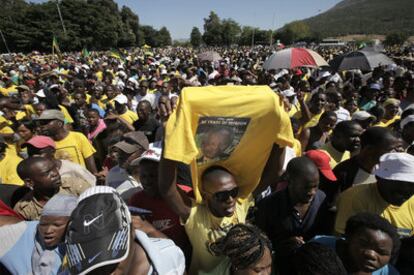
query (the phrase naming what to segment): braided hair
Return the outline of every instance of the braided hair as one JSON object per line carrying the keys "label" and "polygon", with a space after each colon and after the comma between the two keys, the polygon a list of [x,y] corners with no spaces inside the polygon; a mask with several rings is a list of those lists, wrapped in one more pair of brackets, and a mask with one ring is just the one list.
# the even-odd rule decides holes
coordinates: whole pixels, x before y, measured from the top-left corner
{"label": "braided hair", "polygon": [[271,243],[266,235],[259,229],[253,225],[243,224],[237,224],[230,229],[226,236],[221,238],[209,246],[210,251],[217,256],[225,256],[229,257],[233,269],[236,270],[245,269],[253,265],[263,257],[266,248],[272,251]]}

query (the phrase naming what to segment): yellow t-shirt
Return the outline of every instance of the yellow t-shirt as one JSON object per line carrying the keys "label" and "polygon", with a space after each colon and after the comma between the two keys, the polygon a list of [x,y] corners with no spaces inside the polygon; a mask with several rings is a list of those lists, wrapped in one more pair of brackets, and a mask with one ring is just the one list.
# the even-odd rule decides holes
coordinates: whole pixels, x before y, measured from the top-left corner
{"label": "yellow t-shirt", "polygon": [[85,163],[85,159],[90,157],[96,152],[94,148],[83,134],[79,132],[70,131],[67,137],[59,141],[55,141],[56,146],[56,150],[55,157],[58,159],[65,159],[81,165],[86,167]]}
{"label": "yellow t-shirt", "polygon": [[18,92],[16,88],[18,86],[14,85],[9,86],[11,87],[5,88],[0,87],[0,93],[4,95],[5,96],[9,96],[10,93],[16,93]]}
{"label": "yellow t-shirt", "polygon": [[384,120],[382,120],[378,123],[373,126],[382,127],[388,127],[398,120],[400,120],[400,116],[396,116],[391,119],[389,120],[382,119]]}
{"label": "yellow t-shirt", "polygon": [[25,104],[24,107],[28,117],[30,118],[33,115],[37,113],[35,111],[33,105],[29,104]]}
{"label": "yellow t-shirt", "polygon": [[125,120],[130,124],[132,125],[137,119],[138,121],[138,115],[134,112],[130,110],[128,110],[123,114],[118,116],[121,118]]}
{"label": "yellow t-shirt", "polygon": [[397,206],[391,205],[384,200],[379,193],[376,183],[357,185],[348,189],[340,195],[337,204],[337,215],[335,225],[335,231],[340,234],[344,234],[345,230],[346,222],[351,216],[361,212],[366,212],[375,213],[386,219],[397,228],[399,235],[403,237],[408,237],[413,235],[414,225],[414,197],[412,197],[399,207]]}
{"label": "yellow t-shirt", "polygon": [[241,200],[237,200],[235,214],[231,217],[218,218],[212,215],[206,204],[194,204],[191,210],[189,217],[184,225],[186,231],[193,248],[190,270],[189,274],[196,274],[199,272],[203,272],[207,273],[213,270],[224,258],[215,256],[209,252],[209,245],[221,237],[225,236],[232,226],[239,223],[245,223],[245,219],[249,208],[252,204],[252,200],[250,196],[248,199]]}
{"label": "yellow t-shirt", "polygon": [[12,122],[5,118],[6,117],[0,116],[0,134],[8,135],[9,134],[13,134],[14,132],[12,128],[9,126],[12,126]]}
{"label": "yellow t-shirt", "polygon": [[[313,114],[312,112],[312,116],[311,119],[302,126],[300,132],[305,128],[309,128],[317,125],[322,114],[323,114],[323,110],[322,112],[318,114]],[[292,116],[295,117],[293,118],[300,120],[302,117],[302,111],[300,110]]]}
{"label": "yellow t-shirt", "polygon": [[95,73],[96,76],[99,81],[102,81],[103,79],[103,72],[101,71],[99,71]]}
{"label": "yellow t-shirt", "polygon": [[210,86],[206,87],[188,88],[183,89],[176,109],[169,118],[166,126],[164,154],[165,158],[185,163],[191,165],[191,169],[194,193],[197,201],[201,201],[199,189],[200,176],[205,169],[213,165],[220,165],[227,168],[233,173],[240,188],[240,195],[245,198],[256,188],[274,143],[282,147],[293,146],[293,135],[290,121],[278,96],[267,86]]}
{"label": "yellow t-shirt", "polygon": [[1,160],[0,161],[0,183],[2,183],[20,185],[20,186],[24,184],[23,180],[18,176],[17,171],[17,167],[21,160],[22,162],[22,158],[18,157],[17,154],[9,153],[6,149],[6,152],[5,157]]}
{"label": "yellow t-shirt", "polygon": [[325,152],[326,153],[330,156],[330,165],[333,170],[338,163],[339,165],[339,163],[349,159],[351,155],[349,151],[341,152],[337,151],[332,145],[330,142],[321,147],[320,150]]}
{"label": "yellow t-shirt", "polygon": [[74,121],[70,114],[69,113],[66,107],[62,105],[59,105],[59,107],[64,116],[65,120],[65,123],[68,124],[74,123]]}

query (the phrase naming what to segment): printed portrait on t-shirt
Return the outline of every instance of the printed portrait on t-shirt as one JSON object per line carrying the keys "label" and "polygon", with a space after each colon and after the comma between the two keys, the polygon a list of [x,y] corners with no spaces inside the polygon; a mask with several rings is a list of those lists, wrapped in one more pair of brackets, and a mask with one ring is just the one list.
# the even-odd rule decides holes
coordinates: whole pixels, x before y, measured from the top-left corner
{"label": "printed portrait on t-shirt", "polygon": [[249,118],[218,117],[201,117],[199,120],[195,138],[197,146],[199,150],[199,154],[197,158],[197,164],[205,164],[211,162],[227,159],[236,148],[245,132],[250,120]]}

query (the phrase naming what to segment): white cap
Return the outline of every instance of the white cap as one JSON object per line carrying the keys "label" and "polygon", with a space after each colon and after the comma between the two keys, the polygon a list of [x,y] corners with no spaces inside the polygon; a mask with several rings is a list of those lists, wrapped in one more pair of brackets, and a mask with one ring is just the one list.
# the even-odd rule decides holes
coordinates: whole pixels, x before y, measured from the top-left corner
{"label": "white cap", "polygon": [[408,116],[401,121],[400,124],[401,129],[405,129],[403,128],[408,124],[412,122],[414,122],[414,115],[410,115]]}
{"label": "white cap", "polygon": [[291,88],[284,90],[280,92],[280,94],[286,97],[291,97],[296,95],[296,94],[293,87],[289,87]]}
{"label": "white cap", "polygon": [[160,162],[162,154],[161,142],[157,142],[149,144],[149,149],[143,153],[140,157],[132,161],[130,165],[132,166],[136,166],[137,165],[143,160],[148,160],[156,162]]}
{"label": "white cap", "polygon": [[383,155],[380,159],[380,163],[378,168],[375,172],[375,175],[383,179],[399,181],[410,182],[414,183],[414,156],[407,153],[390,153]]}
{"label": "white cap", "polygon": [[43,89],[41,89],[35,93],[37,97],[45,98],[46,97]]}
{"label": "white cap", "polygon": [[372,119],[376,119],[376,117],[369,113],[365,111],[358,111],[354,113],[353,112],[352,119],[353,120],[366,120],[371,118]]}
{"label": "white cap", "polygon": [[127,104],[128,102],[128,98],[123,94],[118,94],[114,99],[114,101],[118,102],[120,104]]}

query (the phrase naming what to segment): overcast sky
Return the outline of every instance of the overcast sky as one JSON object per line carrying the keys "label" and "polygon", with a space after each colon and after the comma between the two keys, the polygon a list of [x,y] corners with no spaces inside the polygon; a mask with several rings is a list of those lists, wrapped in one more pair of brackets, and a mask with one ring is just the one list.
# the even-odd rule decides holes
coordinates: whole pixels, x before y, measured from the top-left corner
{"label": "overcast sky", "polygon": [[[325,11],[341,1],[339,0],[202,0],[116,0],[120,8],[125,5],[131,8],[140,17],[140,24],[151,25],[158,29],[165,25],[169,30],[173,39],[188,39],[191,31],[194,26],[198,26],[203,33],[203,18],[207,17],[211,11],[215,11],[220,18],[232,18],[240,24],[244,25],[257,27],[265,29],[276,29],[289,22],[313,16]],[[45,0],[32,0],[29,2],[45,2]]]}

